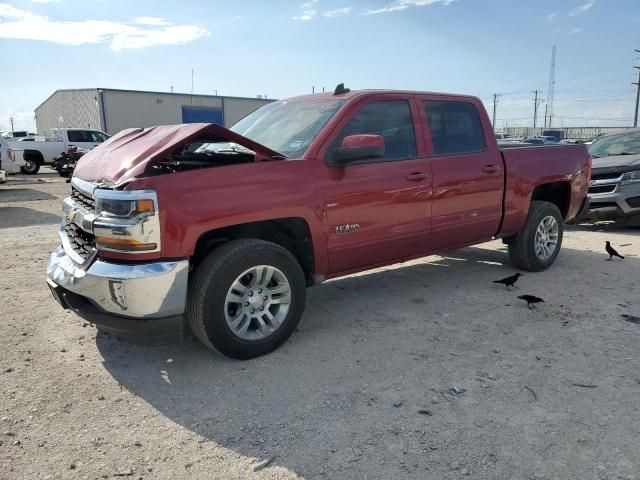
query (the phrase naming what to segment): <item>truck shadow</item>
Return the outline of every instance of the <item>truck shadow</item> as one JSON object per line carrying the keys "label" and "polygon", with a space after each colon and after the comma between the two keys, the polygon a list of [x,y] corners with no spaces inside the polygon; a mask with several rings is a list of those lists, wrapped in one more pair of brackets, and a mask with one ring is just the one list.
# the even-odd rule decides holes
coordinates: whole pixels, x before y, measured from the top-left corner
{"label": "truck shadow", "polygon": [[[174,422],[212,442],[248,457],[265,459],[277,456],[272,463],[309,478],[363,478],[375,470],[384,479],[400,472],[408,478],[423,475],[427,464],[463,438],[477,451],[473,455],[480,459],[496,440],[471,435],[475,420],[490,416],[499,428],[516,428],[505,422],[499,408],[481,393],[467,392],[473,400],[464,416],[455,415],[447,421],[418,414],[419,408],[439,409],[428,401],[435,395],[446,403],[452,400],[445,393],[452,383],[469,375],[467,388],[481,385],[474,381],[479,360],[489,363],[498,338],[525,316],[539,325],[546,313],[529,312],[516,296],[524,292],[546,296],[546,311],[562,308],[554,273],[562,269],[566,282],[564,296],[589,295],[596,289],[605,287],[603,277],[584,279],[585,274],[605,268],[613,276],[622,269],[637,268],[633,257],[624,263],[605,262],[605,253],[563,249],[554,268],[539,274],[525,274],[517,292],[508,292],[491,281],[513,273],[505,251],[473,247],[430,258],[429,263],[417,263],[341,279],[310,289],[305,317],[290,340],[270,355],[240,363],[217,355],[192,340],[176,346],[144,347],[122,343],[100,334],[96,342],[109,374],[120,384]],[[524,391],[508,400],[530,410],[528,393]],[[508,323],[499,323],[491,313],[498,308],[511,310]],[[467,315],[449,315],[454,304]],[[414,436],[415,445],[403,437]],[[515,346],[513,356],[522,355]]]}
{"label": "truck shadow", "polygon": [[60,216],[47,213],[34,209],[26,207],[0,207],[0,229],[8,228],[32,226],[37,225],[43,225],[56,224],[60,223]]}

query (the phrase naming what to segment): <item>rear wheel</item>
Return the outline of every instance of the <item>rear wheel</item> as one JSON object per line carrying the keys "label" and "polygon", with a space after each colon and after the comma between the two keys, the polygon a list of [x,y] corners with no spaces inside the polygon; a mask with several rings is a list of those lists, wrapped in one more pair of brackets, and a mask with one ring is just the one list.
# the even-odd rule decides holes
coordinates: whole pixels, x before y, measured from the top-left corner
{"label": "rear wheel", "polygon": [[268,353],[283,344],[297,327],[303,312],[306,296],[306,284],[304,274],[297,260],[290,252],[276,244],[260,240],[244,239],[227,243],[210,253],[197,268],[192,278],[188,296],[186,316],[193,332],[205,345],[227,356],[238,359],[248,359]]}
{"label": "rear wheel", "polygon": [[23,173],[28,174],[37,174],[40,168],[40,163],[32,157],[29,157],[25,159],[25,164],[21,169]]}
{"label": "rear wheel", "polygon": [[564,222],[560,211],[556,205],[545,201],[532,201],[525,225],[520,233],[508,241],[508,249],[511,260],[514,265],[524,270],[531,271],[541,271],[553,264],[560,250],[562,242]]}

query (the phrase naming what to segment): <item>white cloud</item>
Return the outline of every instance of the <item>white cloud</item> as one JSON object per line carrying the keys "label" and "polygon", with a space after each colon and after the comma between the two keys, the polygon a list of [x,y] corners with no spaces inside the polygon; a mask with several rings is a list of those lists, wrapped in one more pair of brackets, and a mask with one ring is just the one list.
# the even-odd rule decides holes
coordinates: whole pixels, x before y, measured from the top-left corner
{"label": "white cloud", "polygon": [[301,15],[292,17],[294,20],[303,21],[309,21],[317,16],[317,9],[316,11],[315,6],[319,0],[310,0],[301,4],[299,8],[302,9]]}
{"label": "white cloud", "polygon": [[547,14],[546,20],[547,18],[547,23],[553,23],[556,19],[558,15],[557,12],[555,12],[548,15]]}
{"label": "white cloud", "polygon": [[7,131],[11,130],[11,123],[10,119],[13,118],[15,130],[28,130],[34,132],[36,131],[36,124],[33,111],[27,111],[11,109],[7,109],[3,111],[0,110],[0,131]]}
{"label": "white cloud", "polygon": [[327,11],[321,14],[325,17],[332,18],[330,17],[342,16],[347,15],[352,11],[353,7],[342,7],[344,8],[340,8],[332,10]]}
{"label": "white cloud", "polygon": [[149,17],[145,16],[143,17],[137,17],[134,19],[134,23],[142,25],[163,26],[167,26],[172,25],[164,19],[157,17]]}
{"label": "white cloud", "polygon": [[206,29],[193,25],[174,25],[158,17],[138,17],[131,23],[103,20],[61,21],[51,20],[47,17],[36,14],[30,11],[19,9],[5,3],[0,3],[0,38],[34,40],[46,41],[71,46],[77,45],[105,43],[109,42],[112,49],[117,50],[149,47],[159,45],[181,45],[211,34]]}
{"label": "white cloud", "polygon": [[580,28],[574,28],[570,30],[567,33],[571,35],[580,33],[583,30]]}
{"label": "white cloud", "polygon": [[60,0],[31,0],[33,4],[34,3],[39,3],[43,4],[44,3],[58,3],[62,1]]}
{"label": "white cloud", "polygon": [[370,9],[365,12],[366,15],[373,14],[387,13],[391,12],[402,11],[410,8],[417,7],[428,6],[437,4],[441,4],[447,6],[455,2],[457,0],[397,0],[383,7],[376,9]]}
{"label": "white cloud", "polygon": [[595,4],[597,0],[590,0],[585,3],[573,9],[569,12],[569,16],[575,16],[580,15],[586,12],[592,8]]}

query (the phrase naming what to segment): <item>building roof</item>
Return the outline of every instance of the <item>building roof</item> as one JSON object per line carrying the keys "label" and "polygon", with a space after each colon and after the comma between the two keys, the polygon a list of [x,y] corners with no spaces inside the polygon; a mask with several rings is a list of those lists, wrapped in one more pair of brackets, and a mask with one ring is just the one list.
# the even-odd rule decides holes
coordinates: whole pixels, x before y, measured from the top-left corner
{"label": "building roof", "polygon": [[121,92],[139,94],[173,95],[195,97],[208,97],[228,99],[249,100],[256,100],[273,101],[276,99],[252,97],[245,97],[218,95],[182,93],[178,92],[145,91],[139,90],[118,89],[97,87],[95,88],[60,89],[56,90],[37,106],[34,110],[37,110],[56,94],[60,92],[102,91],[105,92]]}

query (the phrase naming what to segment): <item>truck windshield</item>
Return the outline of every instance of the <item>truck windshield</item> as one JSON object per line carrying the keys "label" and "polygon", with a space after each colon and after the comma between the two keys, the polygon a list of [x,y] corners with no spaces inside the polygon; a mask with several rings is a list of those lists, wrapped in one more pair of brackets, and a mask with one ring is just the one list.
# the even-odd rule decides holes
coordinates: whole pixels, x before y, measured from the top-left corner
{"label": "truck windshield", "polygon": [[345,102],[344,100],[324,99],[320,100],[296,101],[283,100],[271,103],[248,115],[229,129],[284,155],[291,158],[302,156],[318,133],[335,114]]}
{"label": "truck windshield", "polygon": [[619,155],[631,155],[640,154],[640,130],[632,133],[625,133],[609,136],[602,137],[594,142],[588,152],[595,158]]}

